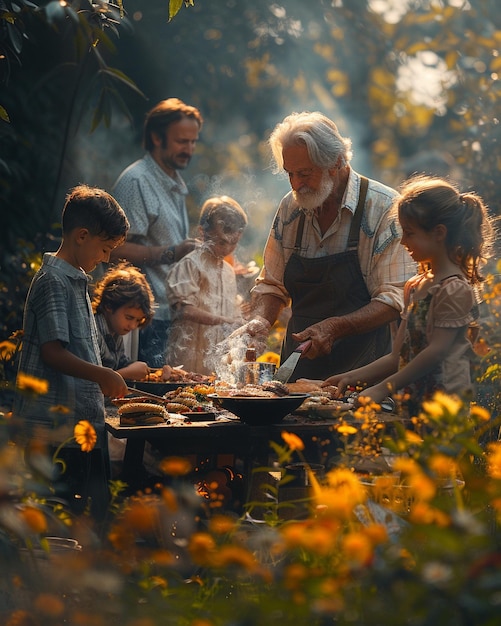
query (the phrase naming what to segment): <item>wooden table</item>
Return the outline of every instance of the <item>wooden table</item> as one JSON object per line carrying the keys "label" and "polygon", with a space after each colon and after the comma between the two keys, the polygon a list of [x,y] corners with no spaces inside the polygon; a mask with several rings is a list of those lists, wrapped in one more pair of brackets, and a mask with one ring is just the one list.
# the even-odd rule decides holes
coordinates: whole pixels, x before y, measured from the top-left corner
{"label": "wooden table", "polygon": [[236,469],[243,477],[244,498],[248,497],[251,487],[253,470],[257,467],[272,467],[273,455],[270,445],[271,440],[284,445],[281,435],[283,431],[293,432],[301,438],[312,456],[308,460],[319,463],[321,451],[325,452],[328,447],[333,448],[337,445],[338,437],[334,429],[335,420],[314,421],[298,416],[287,416],[281,423],[262,426],[247,425],[229,413],[224,412],[217,415],[215,420],[204,422],[184,422],[178,418],[169,423],[149,426],[120,426],[118,417],[110,415],[106,418],[107,431],[114,437],[127,440],[120,479],[127,483],[133,490],[141,488],[145,473],[143,462],[144,449],[146,441],[160,453],[161,457],[176,456],[191,456],[194,460],[194,471],[202,474],[218,467],[224,457],[236,459]]}
{"label": "wooden table", "polygon": [[[238,459],[238,467],[243,477],[244,498],[248,497],[251,490],[253,470],[257,467],[271,467],[275,456],[270,445],[272,441],[285,445],[281,435],[284,430],[297,434],[305,444],[304,456],[309,463],[328,465],[328,461],[336,454],[340,446],[340,437],[335,428],[338,419],[316,419],[295,415],[287,415],[281,423],[260,426],[249,425],[227,412],[216,414],[216,419],[204,422],[184,422],[183,418],[173,418],[171,423],[148,426],[120,426],[118,417],[109,415],[106,420],[107,429],[113,437],[127,440],[122,472],[120,478],[134,489],[141,488],[144,475],[143,456],[147,441],[160,453],[161,457],[176,456],[189,456],[195,459],[195,471],[202,474],[218,467],[218,459],[225,455]],[[381,417],[382,421],[390,421],[394,419],[387,415]],[[292,461],[300,461],[295,454]]]}

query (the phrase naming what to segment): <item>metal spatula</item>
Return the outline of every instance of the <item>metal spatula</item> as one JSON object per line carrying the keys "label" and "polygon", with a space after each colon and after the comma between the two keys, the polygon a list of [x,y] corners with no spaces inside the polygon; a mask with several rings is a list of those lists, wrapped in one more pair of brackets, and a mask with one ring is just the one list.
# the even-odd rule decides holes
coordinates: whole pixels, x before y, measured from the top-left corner
{"label": "metal spatula", "polygon": [[283,383],[287,383],[291,376],[302,354],[310,348],[312,341],[309,339],[300,344],[284,362],[275,373],[273,379]]}

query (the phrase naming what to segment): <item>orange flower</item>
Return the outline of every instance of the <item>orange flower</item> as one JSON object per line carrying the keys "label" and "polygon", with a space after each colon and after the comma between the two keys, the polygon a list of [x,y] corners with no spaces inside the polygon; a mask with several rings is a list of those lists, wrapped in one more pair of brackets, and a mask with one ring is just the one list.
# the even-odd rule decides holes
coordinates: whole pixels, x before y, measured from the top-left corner
{"label": "orange flower", "polygon": [[175,491],[169,487],[164,487],[161,491],[161,496],[162,500],[165,504],[169,511],[173,512],[177,511],[179,507],[177,497]]}
{"label": "orange flower", "polygon": [[369,565],[373,557],[373,546],[369,537],[365,534],[361,532],[351,532],[344,536],[342,540],[342,544],[343,550],[349,562],[357,566]]}
{"label": "orange flower", "polygon": [[409,518],[413,523],[429,525],[430,524],[435,524],[440,527],[445,527],[450,525],[450,518],[447,514],[423,501],[418,501],[412,506]]}
{"label": "orange flower", "polygon": [[45,516],[43,512],[35,507],[28,506],[22,510],[21,515],[24,521],[30,529],[35,533],[40,534],[44,533],[47,529],[47,521]]}
{"label": "orange flower", "polygon": [[74,435],[76,442],[80,445],[82,452],[91,452],[94,448],[97,441],[97,435],[95,430],[93,426],[86,420],[81,420],[75,425],[74,430]]}
{"label": "orange flower", "polygon": [[63,615],[65,607],[61,599],[55,595],[48,593],[40,593],[34,601],[34,607],[38,613],[45,617],[54,618],[60,617]]}
{"label": "orange flower", "polygon": [[68,406],[62,405],[57,405],[50,407],[50,409],[49,409],[51,413],[59,413],[63,415],[71,413],[71,411]]}
{"label": "orange flower", "polygon": [[501,443],[497,442],[493,442],[488,444],[487,449],[488,452],[487,457],[487,472],[490,477],[497,480],[501,479]]}
{"label": "orange flower", "polygon": [[134,500],[130,505],[129,508],[124,511],[124,519],[125,525],[133,531],[144,533],[154,533],[158,527],[159,523],[159,511],[155,501],[151,502],[146,498]]}
{"label": "orange flower", "polygon": [[159,469],[165,474],[172,476],[182,476],[187,474],[192,470],[192,466],[188,459],[181,457],[177,457],[173,456],[165,458],[161,461],[159,465]]}
{"label": "orange flower", "polygon": [[255,571],[257,568],[257,562],[253,554],[244,547],[233,545],[223,545],[220,549],[214,556],[215,557],[212,564],[219,567],[239,566],[248,571]]}
{"label": "orange flower", "polygon": [[226,534],[234,530],[235,526],[235,520],[229,516],[221,515],[214,515],[211,519],[209,523],[209,527],[212,533],[221,535]]}
{"label": "orange flower", "polygon": [[216,547],[215,541],[209,533],[199,532],[191,535],[189,542],[188,550],[194,562],[199,565],[205,566],[210,564],[215,553]]}
{"label": "orange flower", "polygon": [[459,469],[456,460],[446,455],[440,453],[434,455],[430,458],[429,465],[430,469],[440,478],[445,478],[456,477],[459,473]]}
{"label": "orange flower", "polygon": [[302,440],[296,434],[285,431],[282,431],[281,436],[290,449],[294,451],[300,451],[304,450],[304,444]]}

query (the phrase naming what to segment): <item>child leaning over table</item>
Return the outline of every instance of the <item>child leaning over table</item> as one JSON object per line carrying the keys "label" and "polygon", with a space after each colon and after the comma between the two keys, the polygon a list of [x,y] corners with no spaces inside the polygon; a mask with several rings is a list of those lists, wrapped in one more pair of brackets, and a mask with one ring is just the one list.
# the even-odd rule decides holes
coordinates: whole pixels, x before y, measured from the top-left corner
{"label": "child leaning over table", "polygon": [[124,379],[135,380],[145,380],[149,372],[148,366],[145,362],[132,360],[126,355],[124,345],[124,336],[136,329],[146,326],[153,319],[154,309],[154,296],[145,275],[136,267],[126,262],[111,267],[95,286],[92,302],[97,328],[102,364],[119,372]]}
{"label": "child leaning over table", "polygon": [[475,325],[478,315],[477,291],[482,281],[481,268],[489,254],[494,232],[486,207],[480,197],[474,193],[460,193],[449,181],[429,176],[416,176],[405,183],[396,204],[403,233],[401,242],[419,265],[419,273],[406,283],[404,290],[404,311],[391,353],[361,368],[331,376],[322,384],[338,386],[338,394],[342,395],[347,387],[361,384],[367,387],[360,393],[378,403],[390,392],[404,391],[409,398],[408,407],[411,415],[417,415],[423,400],[429,399],[437,390],[460,395],[471,389],[470,365],[474,355],[468,329]]}
{"label": "child leaning over table", "polygon": [[[124,336],[135,329],[147,326],[154,314],[154,296],[145,275],[136,267],[126,262],[122,262],[115,266],[112,266],[96,284],[93,292],[92,305],[96,322],[102,364],[117,371],[127,380],[145,380],[150,370],[145,362],[132,360],[126,355],[124,345]],[[113,479],[119,477],[124,457],[126,440],[113,437],[109,434],[108,441]],[[149,471],[155,473],[158,461],[153,458],[150,444],[146,441],[144,462]]]}
{"label": "child leaning over table", "polygon": [[[116,371],[101,364],[96,328],[88,290],[89,274],[100,262],[109,262],[110,252],[124,241],[128,228],[128,222],[124,212],[114,198],[104,190],[79,184],[67,195],[62,214],[62,242],[57,252],[44,254],[42,265],[32,281],[25,305],[23,328],[24,332],[17,383],[18,389],[22,388],[23,376],[31,376],[48,381],[48,392],[33,399],[27,394],[17,393],[13,409],[14,416],[22,426],[23,440],[46,441],[51,455],[64,443],[57,457],[65,462],[64,471],[53,481],[54,495],[65,498],[70,509],[77,514],[82,513],[89,504],[92,516],[101,520],[106,513],[109,500],[109,459],[105,427],[104,396],[121,397],[128,393],[125,381]],[[97,433],[97,441],[91,452],[84,452],[72,437],[74,427],[82,419],[91,423]]]}
{"label": "child leaning over table", "polygon": [[211,361],[211,350],[242,322],[242,314],[238,300],[236,278],[233,267],[224,259],[236,249],[248,221],[245,211],[233,198],[226,196],[218,196],[207,199],[201,209],[199,224],[202,244],[171,267],[167,277],[166,289],[168,298],[173,311],[173,319],[168,342],[166,362],[182,364],[184,369],[193,372],[210,375],[215,370]]}

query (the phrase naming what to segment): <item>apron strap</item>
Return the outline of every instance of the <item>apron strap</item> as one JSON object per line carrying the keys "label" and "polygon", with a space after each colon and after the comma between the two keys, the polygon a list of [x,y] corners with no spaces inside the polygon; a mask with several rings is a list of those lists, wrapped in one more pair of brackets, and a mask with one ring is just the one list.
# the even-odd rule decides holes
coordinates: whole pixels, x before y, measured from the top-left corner
{"label": "apron strap", "polygon": [[[351,225],[348,242],[347,249],[352,249],[357,248],[359,240],[360,227],[364,211],[365,203],[368,187],[368,180],[365,176],[360,176],[360,190],[359,197],[353,220]],[[297,229],[294,250],[296,253],[300,253],[305,221],[305,216],[304,212],[301,212]]]}
{"label": "apron strap", "polygon": [[357,248],[359,240],[360,230],[361,223],[364,211],[365,203],[368,187],[368,179],[362,175],[360,178],[360,189],[359,198],[350,230],[347,249]]}
{"label": "apron strap", "polygon": [[302,210],[301,213],[299,220],[295,243],[294,247],[294,251],[298,254],[299,254],[301,247],[302,240],[305,222],[305,214]]}

